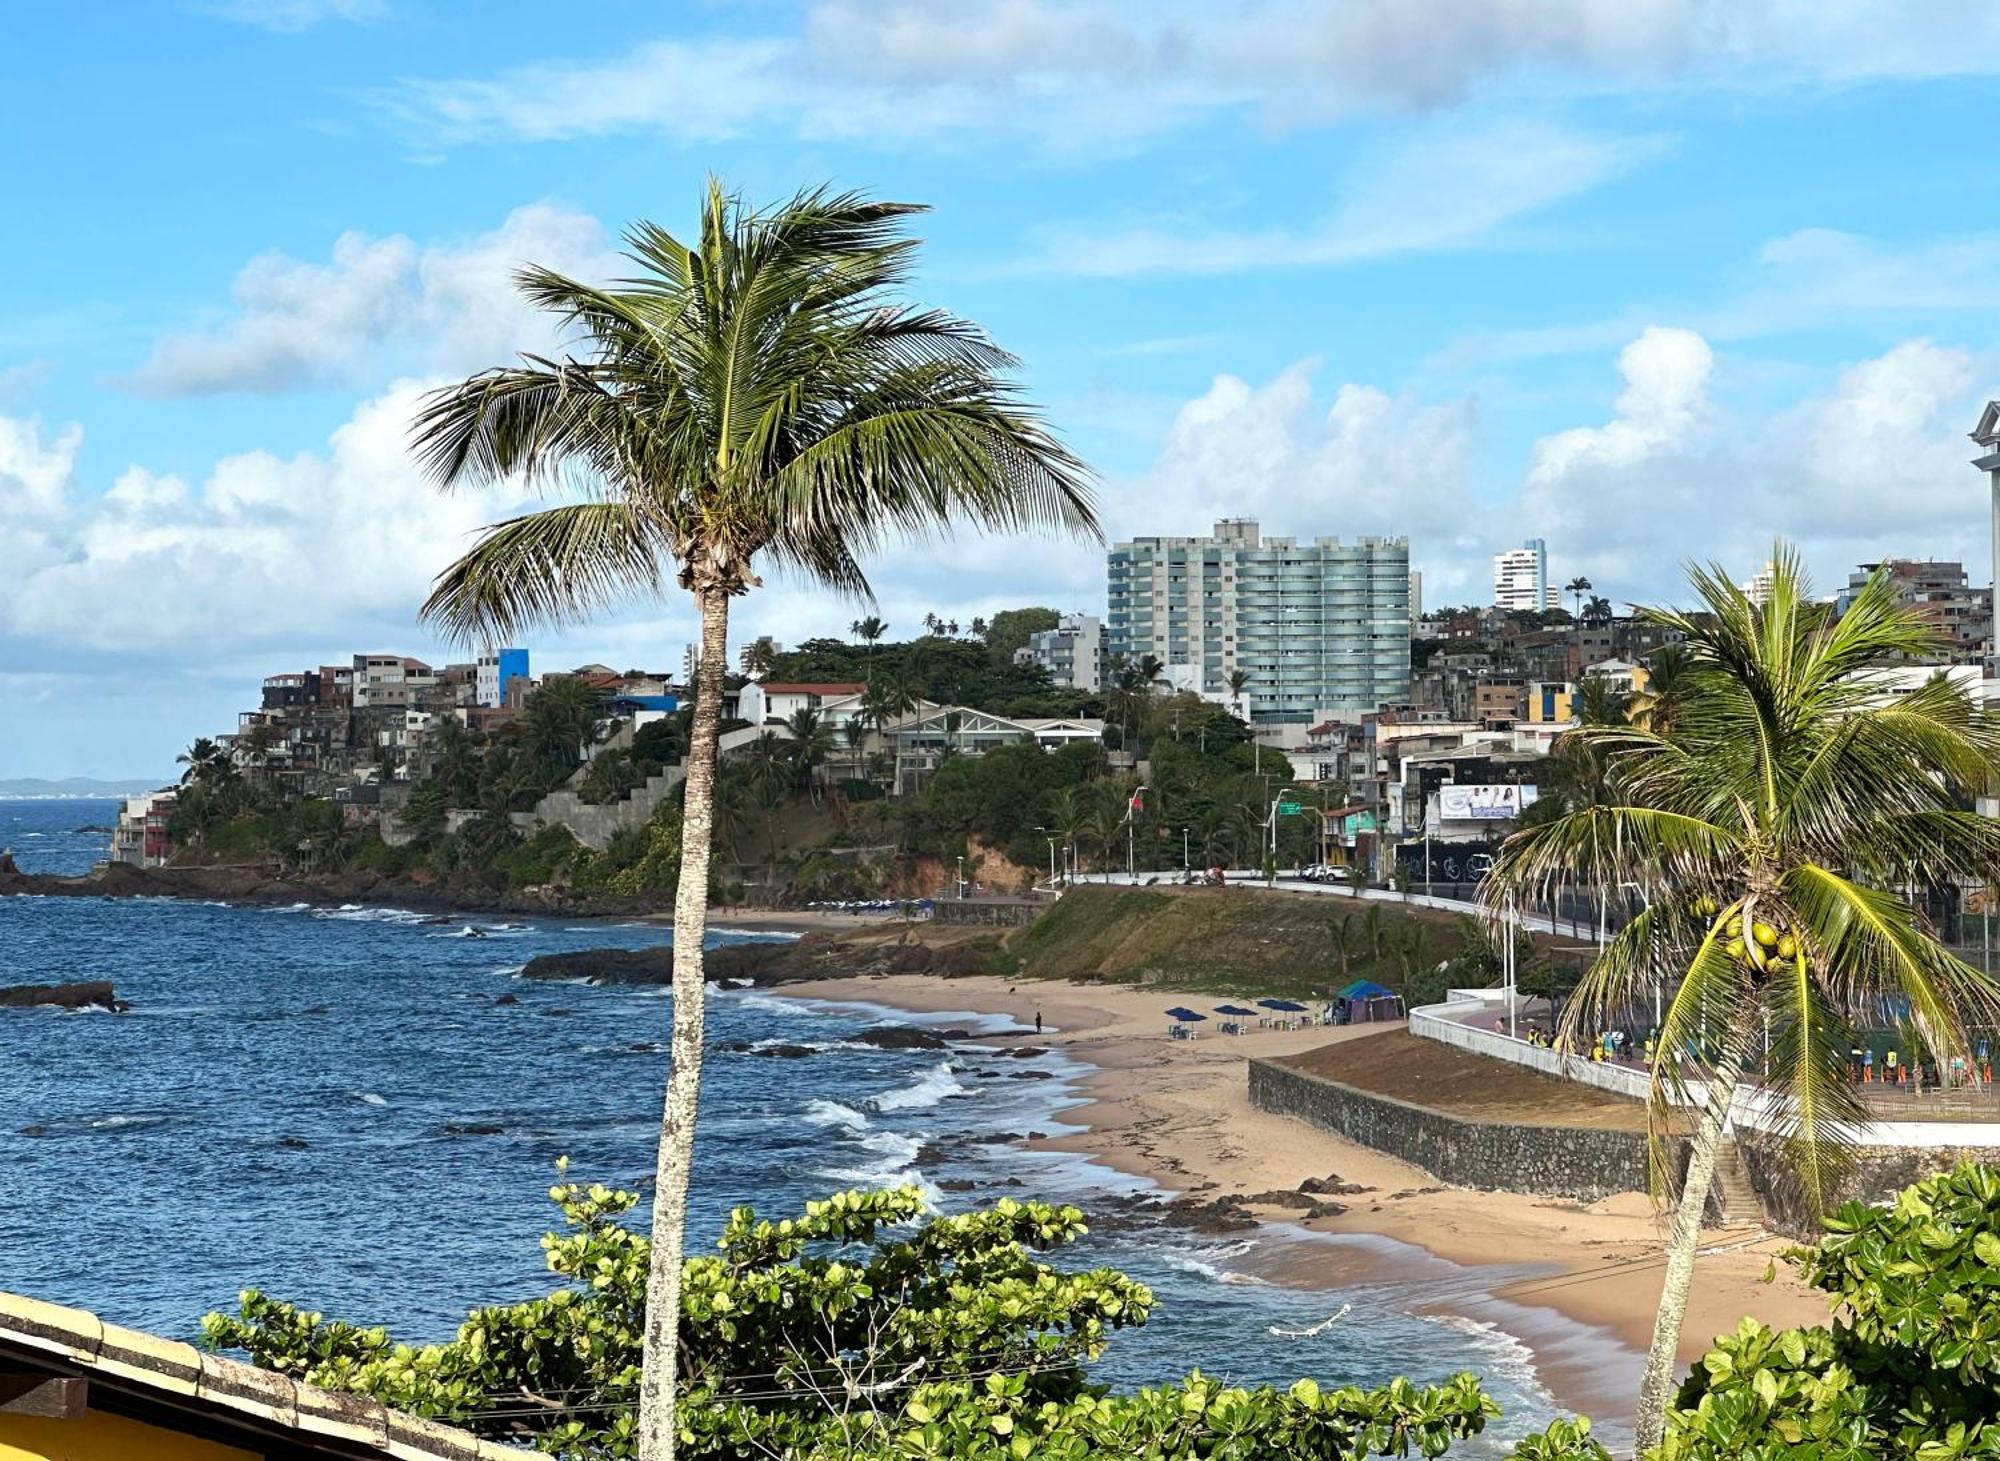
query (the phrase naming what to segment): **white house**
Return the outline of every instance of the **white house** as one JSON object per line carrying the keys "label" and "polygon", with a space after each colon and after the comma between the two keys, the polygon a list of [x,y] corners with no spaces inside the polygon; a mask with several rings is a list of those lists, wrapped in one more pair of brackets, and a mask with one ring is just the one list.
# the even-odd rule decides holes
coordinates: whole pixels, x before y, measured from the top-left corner
{"label": "white house", "polygon": [[739,717],[754,726],[786,722],[801,709],[819,710],[830,727],[837,730],[858,712],[860,698],[867,688],[864,684],[835,682],[809,683],[753,682],[744,685],[739,694]]}

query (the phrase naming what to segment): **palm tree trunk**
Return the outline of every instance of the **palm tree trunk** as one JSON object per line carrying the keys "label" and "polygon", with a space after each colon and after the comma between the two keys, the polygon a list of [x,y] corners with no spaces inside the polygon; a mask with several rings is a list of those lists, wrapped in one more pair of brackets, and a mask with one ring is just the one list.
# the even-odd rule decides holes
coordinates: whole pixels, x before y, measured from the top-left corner
{"label": "palm tree trunk", "polygon": [[674,910],[670,1067],[663,1108],[656,1164],[636,1454],[640,1461],[673,1461],[677,1438],[675,1409],[684,1231],[698,1111],[705,1017],[704,950],[720,715],[727,650],[728,596],[714,588],[695,591],[702,624],[702,648],[686,766],[680,871]]}
{"label": "palm tree trunk", "polygon": [[[1741,1057],[1733,1040],[1709,1081],[1708,1098],[1693,1141],[1673,1227],[1653,1337],[1644,1368],[1635,1423],[1635,1455],[1647,1455],[1663,1441],[1666,1408],[1678,1366],[1679,1345],[1687,1311],[1701,1227],[1731,1101],[1740,1081]],[[1671,1059],[1670,1052],[1660,1052],[1655,1058]]]}

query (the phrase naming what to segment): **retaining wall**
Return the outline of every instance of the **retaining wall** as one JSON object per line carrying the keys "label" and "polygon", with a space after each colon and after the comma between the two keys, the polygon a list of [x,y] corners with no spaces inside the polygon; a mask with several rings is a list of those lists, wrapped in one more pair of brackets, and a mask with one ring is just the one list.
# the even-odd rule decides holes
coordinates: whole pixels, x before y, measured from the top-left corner
{"label": "retaining wall", "polygon": [[1547,1127],[1473,1121],[1377,1094],[1265,1060],[1248,1061],[1250,1101],[1258,1109],[1302,1119],[1345,1138],[1414,1164],[1449,1184],[1473,1189],[1515,1191],[1593,1202],[1617,1192],[1647,1189],[1647,1143],[1643,1133],[1568,1127]]}

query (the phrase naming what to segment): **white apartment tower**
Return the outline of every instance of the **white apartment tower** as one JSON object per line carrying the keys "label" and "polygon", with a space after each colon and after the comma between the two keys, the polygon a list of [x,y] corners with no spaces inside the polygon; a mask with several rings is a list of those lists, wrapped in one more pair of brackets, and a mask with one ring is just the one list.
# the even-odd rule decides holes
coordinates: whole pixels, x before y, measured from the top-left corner
{"label": "white apartment tower", "polygon": [[1108,558],[1107,657],[1134,663],[1149,655],[1163,664],[1165,681],[1224,703],[1232,671],[1245,672],[1250,719],[1261,724],[1312,724],[1324,714],[1357,714],[1404,701],[1410,693],[1410,570],[1407,538],[1364,537],[1351,541],[1263,536],[1255,519],[1221,521],[1208,537],[1145,537],[1115,544]]}
{"label": "white apartment tower", "polygon": [[1521,548],[1507,550],[1493,556],[1493,604],[1504,610],[1537,612],[1560,607],[1560,589],[1549,582],[1545,540],[1528,539]]}

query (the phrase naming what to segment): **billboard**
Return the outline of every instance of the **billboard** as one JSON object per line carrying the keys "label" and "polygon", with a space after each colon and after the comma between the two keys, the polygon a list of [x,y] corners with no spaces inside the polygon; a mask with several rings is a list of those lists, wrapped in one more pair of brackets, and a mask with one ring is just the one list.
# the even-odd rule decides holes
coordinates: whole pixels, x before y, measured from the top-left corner
{"label": "billboard", "polygon": [[1499,784],[1444,784],[1438,789],[1439,818],[1444,821],[1493,821],[1513,819],[1537,799],[1538,789],[1533,785]]}

